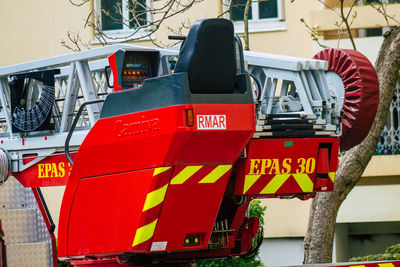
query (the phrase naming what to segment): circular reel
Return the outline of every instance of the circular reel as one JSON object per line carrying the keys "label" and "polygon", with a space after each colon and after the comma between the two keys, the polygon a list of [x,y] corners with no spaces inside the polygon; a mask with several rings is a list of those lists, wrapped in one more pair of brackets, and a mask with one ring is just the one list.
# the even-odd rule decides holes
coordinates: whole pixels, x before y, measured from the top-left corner
{"label": "circular reel", "polygon": [[11,163],[7,153],[4,149],[0,148],[0,186],[5,182],[6,182],[9,176],[11,168]]}
{"label": "circular reel", "polygon": [[362,142],[370,130],[373,121],[378,107],[379,97],[379,84],[377,74],[374,68],[368,59],[358,51],[345,49],[338,49],[330,48],[317,53],[313,59],[317,59],[329,61],[328,71],[326,73],[329,89],[332,95],[338,99],[337,111],[342,113],[342,127],[341,150],[347,150]]}

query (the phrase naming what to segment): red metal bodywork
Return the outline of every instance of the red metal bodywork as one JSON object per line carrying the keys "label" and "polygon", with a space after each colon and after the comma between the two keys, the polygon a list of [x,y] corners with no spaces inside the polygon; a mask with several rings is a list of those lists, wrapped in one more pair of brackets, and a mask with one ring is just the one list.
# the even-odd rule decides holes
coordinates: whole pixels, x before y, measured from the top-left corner
{"label": "red metal bodywork", "polygon": [[[83,256],[103,257],[108,262],[111,258],[125,253],[151,255],[155,259],[162,258],[171,260],[197,258],[222,257],[245,254],[250,248],[258,226],[254,219],[244,216],[251,199],[267,197],[299,197],[303,199],[310,197],[318,191],[333,191],[334,173],[337,167],[338,138],[289,138],[251,139],[255,129],[254,104],[185,104],[100,119],[93,127],[80,147],[78,153],[73,154],[74,164],[71,170],[64,155],[51,156],[15,176],[26,186],[46,186],[67,184],[60,213],[58,243],[58,256],[64,258],[75,258]],[[220,218],[227,219],[228,229],[222,234],[215,230],[215,226]],[[228,201],[234,196],[248,195],[247,201],[240,206],[234,205]],[[199,240],[194,245],[185,243],[189,238]],[[194,115],[192,123],[188,118],[188,114]],[[95,262],[82,261],[87,265]],[[224,210],[231,210],[227,216]]]}
{"label": "red metal bodywork", "polygon": [[[59,256],[66,257],[89,255],[119,254],[125,252],[172,251],[206,248],[233,165],[254,133],[254,106],[250,104],[193,104],[175,106],[101,119],[95,124],[82,144],[77,154],[65,192],[60,215],[59,236]],[[225,129],[213,129],[201,130],[197,129],[197,115],[226,115]],[[198,234],[201,240],[200,245],[193,247],[184,247],[185,236],[189,234]],[[186,109],[194,110],[194,127],[186,126]],[[168,186],[160,200],[162,186]],[[151,203],[148,209],[144,208],[147,202]],[[155,178],[161,181],[153,183]]]}
{"label": "red metal bodywork", "polygon": [[[117,68],[116,55],[115,53],[111,55],[110,55],[108,59],[110,64],[110,66],[112,69],[113,73],[118,73]],[[118,91],[124,89],[118,84],[118,80],[114,78],[113,87],[114,91]],[[114,76],[117,77],[119,76]]]}
{"label": "red metal bodywork", "polygon": [[[251,139],[255,129],[255,113],[253,104],[184,104],[100,119],[92,128],[77,153],[72,154],[74,164],[72,169],[64,155],[57,155],[46,158],[24,171],[14,174],[26,187],[64,185],[68,180],[60,213],[58,243],[58,257],[74,259],[84,256],[104,257],[99,262],[83,261],[76,264],[116,264],[112,259],[125,253],[146,255],[155,260],[176,260],[198,258],[222,257],[247,254],[259,224],[252,219],[244,216],[251,200],[255,198],[276,197],[297,197],[304,199],[311,197],[318,191],[332,191],[338,160],[339,138],[283,138]],[[245,195],[249,198],[241,205],[232,204],[231,197]],[[226,229],[221,232],[214,228],[220,220],[226,220]],[[188,239],[197,242],[191,244]]]}
{"label": "red metal bodywork", "polygon": [[264,197],[288,196],[300,194],[308,194],[319,191],[333,191],[334,177],[338,162],[339,138],[287,138],[285,139],[252,139],[247,146],[247,158],[238,160],[237,167],[237,171],[238,175],[235,190],[235,194],[240,195],[267,195]]}
{"label": "red metal bodywork", "polygon": [[[13,176],[25,187],[36,187],[59,186],[66,185],[70,175],[71,169],[71,165],[66,158],[65,154],[61,154],[57,155],[52,155],[45,158],[25,170],[21,172],[13,172]],[[71,157],[74,159],[76,154],[77,153],[71,153]],[[32,160],[38,157],[37,155],[32,155]]]}

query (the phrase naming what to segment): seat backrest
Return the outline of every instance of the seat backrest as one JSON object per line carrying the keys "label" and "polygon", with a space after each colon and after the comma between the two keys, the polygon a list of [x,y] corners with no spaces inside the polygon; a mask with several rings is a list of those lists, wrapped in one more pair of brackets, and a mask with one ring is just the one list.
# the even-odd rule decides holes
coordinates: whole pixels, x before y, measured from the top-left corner
{"label": "seat backrest", "polygon": [[189,33],[181,49],[179,57],[175,68],[175,72],[188,72],[190,90],[192,93],[209,94],[224,94],[233,93],[236,79],[236,66],[234,36],[234,29],[231,21],[224,19],[206,19],[195,22],[190,29]]}

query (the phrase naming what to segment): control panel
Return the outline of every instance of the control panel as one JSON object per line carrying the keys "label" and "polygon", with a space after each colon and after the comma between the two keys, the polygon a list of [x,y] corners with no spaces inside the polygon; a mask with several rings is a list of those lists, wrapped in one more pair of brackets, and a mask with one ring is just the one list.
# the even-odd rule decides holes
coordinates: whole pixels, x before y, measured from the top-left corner
{"label": "control panel", "polygon": [[151,65],[150,58],[145,55],[137,55],[133,54],[125,56],[122,71],[122,87],[131,87],[135,88],[142,84],[145,79],[152,77]]}
{"label": "control panel", "polygon": [[114,80],[113,85],[114,91],[119,91],[117,90],[136,88],[140,86],[146,79],[151,78],[156,76],[157,68],[157,64],[158,52],[153,52],[125,51],[127,50],[119,50],[108,58],[111,70],[113,74]]}

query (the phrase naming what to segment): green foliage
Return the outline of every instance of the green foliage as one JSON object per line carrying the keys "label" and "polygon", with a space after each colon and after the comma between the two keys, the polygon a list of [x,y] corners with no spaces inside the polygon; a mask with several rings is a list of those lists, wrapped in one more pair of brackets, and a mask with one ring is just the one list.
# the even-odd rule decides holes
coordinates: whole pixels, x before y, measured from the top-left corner
{"label": "green foliage", "polygon": [[394,245],[387,248],[385,252],[388,253],[397,254],[395,253],[400,254],[400,244],[396,244],[398,245]]}
{"label": "green foliage", "polygon": [[263,225],[264,225],[264,218],[263,218],[266,208],[261,206],[261,201],[259,200],[254,200],[250,202],[250,217],[258,217],[260,220],[260,224]]}
{"label": "green foliage", "polygon": [[398,245],[394,245],[387,248],[384,253],[380,254],[369,255],[360,257],[356,257],[350,258],[349,262],[350,261],[356,262],[361,261],[373,261],[392,260],[400,260],[400,244],[396,244]]}
{"label": "green foliage", "polygon": [[[240,267],[261,266],[265,266],[259,257],[257,252],[256,257],[249,259],[236,258],[228,259],[223,259],[201,260],[196,262],[196,267]],[[260,220],[260,224],[264,226],[264,218],[263,218],[266,208],[261,206],[261,200],[254,200],[250,202],[249,209],[249,217],[258,217]],[[257,236],[253,239],[257,241]],[[252,245],[255,246],[255,244]]]}

